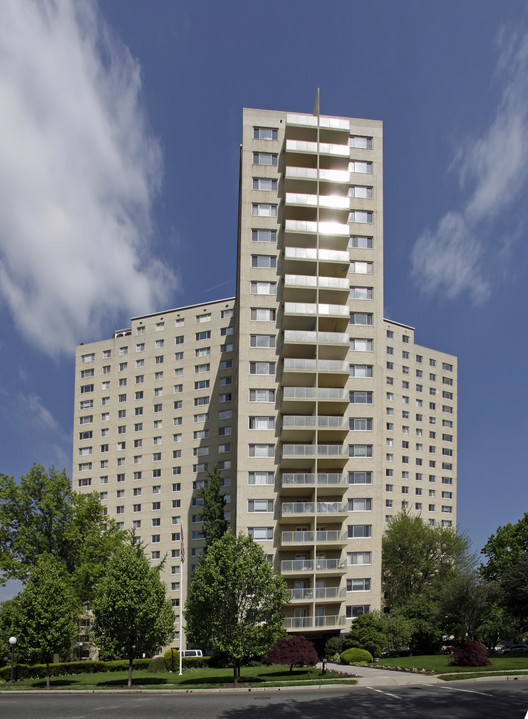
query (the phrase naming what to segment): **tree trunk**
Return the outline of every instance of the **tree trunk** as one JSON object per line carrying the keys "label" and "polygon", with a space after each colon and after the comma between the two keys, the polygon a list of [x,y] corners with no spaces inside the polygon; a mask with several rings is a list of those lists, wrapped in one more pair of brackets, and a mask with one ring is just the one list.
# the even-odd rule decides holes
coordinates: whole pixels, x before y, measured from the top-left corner
{"label": "tree trunk", "polygon": [[46,688],[49,689],[50,687],[50,678],[49,661],[49,657],[46,661]]}
{"label": "tree trunk", "polygon": [[290,667],[290,673],[294,672],[293,671],[293,666],[295,665],[291,664]]}
{"label": "tree trunk", "polygon": [[128,678],[128,682],[127,686],[130,687],[131,687],[132,679],[132,671],[133,659],[131,658],[129,659]]}
{"label": "tree trunk", "polygon": [[238,669],[237,664],[238,664],[237,660],[234,660],[233,669],[233,681],[234,685],[237,685],[238,681]]}

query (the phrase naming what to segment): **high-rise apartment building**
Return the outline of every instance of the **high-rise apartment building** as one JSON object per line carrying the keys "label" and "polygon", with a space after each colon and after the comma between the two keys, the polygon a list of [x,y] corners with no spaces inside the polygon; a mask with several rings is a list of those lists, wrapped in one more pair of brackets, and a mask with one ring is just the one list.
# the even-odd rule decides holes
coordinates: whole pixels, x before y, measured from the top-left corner
{"label": "high-rise apartment building", "polygon": [[80,346],[77,352],[73,483],[77,491],[98,491],[110,515],[125,527],[134,527],[156,562],[166,555],[165,579],[175,606],[181,599],[180,531],[183,523],[187,556],[185,588],[203,543],[196,490],[207,480],[207,469],[218,464],[225,487],[228,516],[235,531],[252,535],[287,582],[291,597],[286,620],[287,630],[305,633],[347,631],[353,617],[381,606],[381,538],[391,517],[405,509],[438,526],[456,526],[456,357],[414,344],[414,328],[383,318],[383,235],[382,124],[375,121],[249,109],[244,111],[240,180],[237,297],[134,318],[129,329],[116,331],[110,340]]}

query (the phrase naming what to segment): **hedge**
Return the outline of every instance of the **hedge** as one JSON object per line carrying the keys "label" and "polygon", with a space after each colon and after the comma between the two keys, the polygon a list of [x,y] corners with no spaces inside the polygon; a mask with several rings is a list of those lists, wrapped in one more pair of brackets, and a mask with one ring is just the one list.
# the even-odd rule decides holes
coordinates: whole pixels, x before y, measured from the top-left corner
{"label": "hedge", "polygon": [[[50,677],[78,674],[104,672],[128,671],[129,664],[127,660],[116,660],[112,661],[86,661],[50,663],[49,668]],[[15,680],[46,678],[46,664],[29,665],[16,663],[15,668]],[[155,672],[168,671],[164,657],[158,657],[133,660],[133,670],[151,670]],[[201,668],[209,666],[211,657],[185,657],[182,663],[184,668]],[[0,668],[0,680],[10,681],[11,669],[9,665]]]}
{"label": "hedge", "polygon": [[355,664],[365,662],[372,662],[373,658],[370,652],[366,650],[358,648],[350,648],[343,652],[340,656],[340,660],[342,664]]}

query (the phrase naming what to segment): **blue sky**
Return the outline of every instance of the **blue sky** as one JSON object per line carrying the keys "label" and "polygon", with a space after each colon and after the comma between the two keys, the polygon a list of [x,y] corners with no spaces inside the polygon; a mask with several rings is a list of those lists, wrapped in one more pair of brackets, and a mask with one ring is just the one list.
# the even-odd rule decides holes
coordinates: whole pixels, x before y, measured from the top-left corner
{"label": "blue sky", "polygon": [[3,0],[0,33],[0,257],[0,472],[19,477],[36,461],[70,469],[75,344],[110,337],[114,329],[128,326],[130,316],[235,294],[238,164],[242,106],[311,113],[320,86],[322,113],[384,120],[385,148],[385,315],[416,327],[416,342],[459,355],[459,523],[478,551],[498,525],[519,519],[528,508],[523,444],[528,434],[527,336],[524,313],[527,298],[528,82],[528,4],[517,0],[368,0],[268,0],[264,5],[243,0],[109,0],[97,2]]}

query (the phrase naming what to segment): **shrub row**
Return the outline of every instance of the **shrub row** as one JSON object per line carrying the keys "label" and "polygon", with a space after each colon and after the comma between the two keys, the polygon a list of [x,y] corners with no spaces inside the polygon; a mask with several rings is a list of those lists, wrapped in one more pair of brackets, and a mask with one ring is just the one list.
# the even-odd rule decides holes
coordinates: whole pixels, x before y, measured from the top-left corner
{"label": "shrub row", "polygon": [[[88,673],[128,671],[128,660],[118,660],[116,661],[91,661],[51,663],[49,667],[50,677],[55,677],[67,675]],[[27,679],[37,679],[46,677],[46,664],[40,664],[32,665],[18,664],[15,667],[15,676],[16,680]],[[156,657],[152,659],[133,659],[133,669],[137,670],[168,671],[164,657]],[[199,668],[208,666],[210,657],[190,657],[183,659],[183,666],[187,668],[194,667]],[[11,670],[10,666],[0,667],[0,680],[9,681]],[[179,654],[177,666],[179,668]]]}

